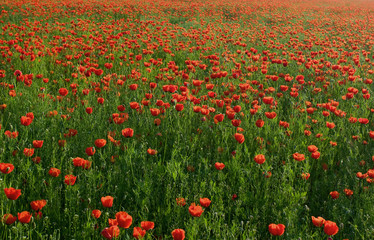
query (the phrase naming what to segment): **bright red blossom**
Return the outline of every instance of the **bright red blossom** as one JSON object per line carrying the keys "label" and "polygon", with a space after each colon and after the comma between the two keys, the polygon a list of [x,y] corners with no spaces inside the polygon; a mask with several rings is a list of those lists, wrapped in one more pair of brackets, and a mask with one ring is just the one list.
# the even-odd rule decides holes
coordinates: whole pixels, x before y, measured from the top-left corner
{"label": "bright red blossom", "polygon": [[130,216],[127,212],[123,212],[123,211],[121,212],[117,212],[115,216],[116,216],[116,219],[118,223],[118,227],[119,226],[126,229],[130,227],[132,223],[132,216]]}
{"label": "bright red blossom", "polygon": [[194,217],[200,217],[204,210],[203,210],[201,206],[197,205],[194,203],[192,203],[189,208],[189,213]]}
{"label": "bright red blossom", "polygon": [[17,217],[12,215],[13,214],[4,214],[2,221],[6,224],[9,225],[13,224],[17,219]]}
{"label": "bright red blossom", "polygon": [[339,229],[336,223],[331,221],[325,221],[324,226],[324,231],[327,235],[332,236],[338,233]]}
{"label": "bright red blossom", "polygon": [[281,224],[270,224],[268,227],[269,232],[273,235],[275,236],[279,236],[283,235],[283,234],[285,230],[285,225]]}
{"label": "bright red blossom", "polygon": [[101,200],[103,207],[109,208],[112,207],[114,198],[111,196],[105,196],[107,197],[102,197]]}
{"label": "bright red blossom", "polygon": [[211,202],[211,200],[207,198],[200,198],[200,202],[201,206],[205,207],[206,208],[210,206]]}
{"label": "bright red blossom", "polygon": [[70,185],[74,185],[76,181],[76,176],[72,175],[67,175],[64,177],[65,181],[64,179],[65,184]]}
{"label": "bright red blossom", "polygon": [[142,228],[146,231],[150,230],[154,228],[154,222],[150,221],[142,221],[141,224],[141,228]]}
{"label": "bright red blossom", "polygon": [[185,231],[182,229],[174,229],[171,234],[172,234],[173,240],[184,240],[185,238]]}
{"label": "bright red blossom", "polygon": [[12,188],[4,188],[4,192],[7,198],[11,200],[15,200],[18,199],[21,194],[21,189],[15,189],[11,187]]}

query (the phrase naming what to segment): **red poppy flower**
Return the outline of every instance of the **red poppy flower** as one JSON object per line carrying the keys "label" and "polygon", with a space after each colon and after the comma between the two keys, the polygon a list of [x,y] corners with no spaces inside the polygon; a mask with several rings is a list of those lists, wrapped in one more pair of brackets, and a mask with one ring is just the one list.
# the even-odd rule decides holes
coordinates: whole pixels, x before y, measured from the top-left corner
{"label": "red poppy flower", "polygon": [[85,159],[78,157],[77,157],[73,159],[73,165],[76,167],[81,167],[83,164],[85,160]]}
{"label": "red poppy flower", "polygon": [[74,185],[76,181],[76,176],[72,175],[67,175],[64,177],[65,181],[64,179],[65,184],[70,185]]}
{"label": "red poppy flower", "polygon": [[215,163],[215,167],[217,170],[221,170],[224,169],[225,165],[225,164],[217,162]]}
{"label": "red poppy flower", "polygon": [[139,239],[140,237],[140,239],[144,237],[146,233],[146,230],[144,230],[140,227],[134,227],[133,232],[133,237],[137,239]]}
{"label": "red poppy flower", "polygon": [[332,122],[326,122],[326,126],[331,129],[335,128],[335,124]]}
{"label": "red poppy flower", "polygon": [[320,152],[316,151],[312,153],[311,157],[314,159],[319,159],[320,155]]}
{"label": "red poppy flower", "polygon": [[12,215],[13,214],[4,214],[2,221],[6,224],[9,225],[13,224],[17,219],[17,217]]}
{"label": "red poppy flower", "polygon": [[266,104],[272,104],[274,99],[271,97],[263,97],[262,101]]}
{"label": "red poppy flower", "polygon": [[334,192],[330,192],[330,196],[334,199],[337,199],[339,197],[339,193],[336,191],[332,191]]}
{"label": "red poppy flower", "polygon": [[100,76],[102,75],[104,71],[101,69],[95,69],[94,71],[95,75]]}
{"label": "red poppy flower", "polygon": [[18,76],[16,77],[21,76],[22,76],[22,72],[20,70],[16,70],[14,73],[14,76]]}
{"label": "red poppy flower", "polygon": [[109,208],[112,207],[114,198],[110,196],[105,196],[107,197],[102,197],[101,200],[103,207]]}
{"label": "red poppy flower", "polygon": [[24,212],[18,213],[18,220],[22,223],[29,223],[31,219],[32,215],[27,211],[22,211]]}
{"label": "red poppy flower", "polygon": [[325,219],[321,217],[314,218],[316,217],[312,216],[312,222],[314,226],[319,227],[323,226],[324,222],[325,224]]}
{"label": "red poppy flower", "polygon": [[135,102],[130,102],[130,108],[133,109],[139,109],[140,107],[139,103]]}
{"label": "red poppy flower", "polygon": [[273,119],[278,115],[274,112],[265,112],[266,117],[269,119]]}
{"label": "red poppy flower", "polygon": [[104,66],[105,68],[110,69],[113,67],[113,63],[105,63]]}
{"label": "red poppy flower", "polygon": [[324,226],[324,231],[327,235],[332,236],[338,233],[339,229],[336,223],[331,221],[325,221]]}
{"label": "red poppy flower", "polygon": [[150,221],[142,221],[141,224],[141,228],[142,228],[146,231],[151,230],[149,229],[154,229],[154,222]]}
{"label": "red poppy flower", "polygon": [[94,210],[93,209],[91,215],[95,218],[97,219],[100,218],[101,214],[101,211],[97,209]]}
{"label": "red poppy flower", "polygon": [[176,198],[177,205],[181,206],[185,206],[186,204],[186,200],[183,198]]}
{"label": "red poppy flower", "polygon": [[308,147],[308,151],[312,153],[318,151],[318,149],[315,145],[311,145],[309,146]]}
{"label": "red poppy flower", "polygon": [[235,136],[236,141],[240,144],[242,144],[245,140],[244,135],[239,133],[235,133],[234,138]]}
{"label": "red poppy flower", "polygon": [[185,238],[185,231],[182,229],[175,229],[171,232],[173,239],[174,240],[184,240]]}
{"label": "red poppy flower", "polygon": [[32,120],[34,120],[34,116],[33,112],[30,112],[26,114],[26,117],[28,117]]}
{"label": "red poppy flower", "polygon": [[283,234],[285,230],[285,225],[281,224],[270,224],[268,227],[269,232],[274,236],[279,236],[283,235]]}
{"label": "red poppy flower", "polygon": [[59,94],[62,96],[66,96],[68,94],[68,90],[65,88],[60,88],[59,90]]}
{"label": "red poppy flower", "polygon": [[10,163],[0,163],[0,170],[3,174],[7,174],[11,173],[14,169],[14,165]]}
{"label": "red poppy flower", "polygon": [[150,155],[153,155],[157,154],[157,150],[151,149],[149,149],[151,148],[147,149],[147,153]]}
{"label": "red poppy flower", "polygon": [[263,127],[265,122],[261,119],[258,119],[255,124],[256,124],[257,127],[262,128]]}
{"label": "red poppy flower", "polygon": [[344,189],[345,195],[348,197],[353,195],[353,191],[349,189]]}
{"label": "red poppy flower", "polygon": [[125,111],[125,109],[126,109],[124,105],[118,105],[117,108],[117,110],[121,112]]}
{"label": "red poppy flower", "polygon": [[158,116],[160,114],[160,110],[157,108],[151,108],[150,111],[153,117],[154,116]]}
{"label": "red poppy flower", "polygon": [[32,122],[33,121],[30,117],[22,116],[21,119],[21,124],[25,126],[29,126]]}
{"label": "red poppy flower", "polygon": [[105,100],[106,99],[100,97],[98,98],[97,99],[98,104],[103,104]]}
{"label": "red poppy flower", "polygon": [[157,126],[159,126],[161,123],[161,119],[157,118],[154,120],[154,124]]}
{"label": "red poppy flower", "polygon": [[211,202],[211,200],[207,198],[200,198],[200,202],[201,206],[205,207],[206,208],[210,206]]}
{"label": "red poppy flower", "polygon": [[112,219],[108,218],[108,222],[109,226],[117,226],[118,224],[117,219]]}
{"label": "red poppy flower", "polygon": [[175,108],[177,111],[182,111],[184,109],[184,105],[182,104],[177,104],[176,103]]}
{"label": "red poppy flower", "polygon": [[301,161],[305,160],[305,158],[304,154],[296,153],[295,154],[294,152],[293,157],[296,161]]}
{"label": "red poppy flower", "polygon": [[136,90],[138,88],[138,84],[132,84],[128,87],[132,90]]}
{"label": "red poppy flower", "polygon": [[130,128],[126,128],[122,130],[122,135],[127,138],[132,137],[134,133],[134,130]]}
{"label": "red poppy flower", "polygon": [[118,227],[119,226],[126,229],[130,227],[132,223],[132,216],[131,216],[126,212],[120,211],[122,212],[117,212],[115,216],[116,216],[116,219],[118,223]]}
{"label": "red poppy flower", "polygon": [[8,138],[13,139],[17,138],[19,134],[19,132],[15,131],[16,132],[11,132],[8,130],[4,132],[4,133]]}
{"label": "red poppy flower", "polygon": [[84,160],[81,167],[84,169],[89,169],[91,166],[92,162],[87,160]]}
{"label": "red poppy flower", "polygon": [[[367,172],[367,173],[370,178],[374,178],[374,169],[369,169]],[[374,155],[373,158],[374,160]]]}
{"label": "red poppy flower", "polygon": [[231,122],[234,127],[239,127],[241,123],[241,120],[235,119],[234,118]]}
{"label": "red poppy flower", "polygon": [[101,234],[104,238],[109,239],[109,240],[113,238],[117,238],[118,237],[120,233],[120,228],[119,230],[118,226],[112,226],[108,228],[106,228],[103,230],[102,230]]}
{"label": "red poppy flower", "polygon": [[31,157],[34,153],[34,148],[24,148],[24,151],[23,152],[26,157]]}
{"label": "red poppy flower", "polygon": [[374,139],[374,131],[370,131],[369,133],[369,137],[373,139]]}
{"label": "red poppy flower", "polygon": [[42,140],[34,140],[33,143],[34,148],[41,148],[43,145],[44,141]]}
{"label": "red poppy flower", "polygon": [[47,203],[47,201],[45,200],[35,200],[37,201],[33,201],[30,203],[31,207],[34,211],[38,211],[42,210],[42,209]]}
{"label": "red poppy flower", "polygon": [[105,146],[106,144],[106,140],[104,139],[96,139],[94,143],[97,148],[101,148]]}
{"label": "red poppy flower", "polygon": [[260,155],[256,155],[254,159],[255,162],[261,165],[262,164],[265,162],[265,156],[262,154],[258,154]]}
{"label": "red poppy flower", "polygon": [[362,124],[368,124],[369,122],[370,121],[366,118],[359,118],[358,121]]}
{"label": "red poppy flower", "polygon": [[48,172],[50,176],[54,177],[58,177],[60,175],[61,171],[59,169],[55,168],[50,168],[49,172]]}
{"label": "red poppy flower", "polygon": [[87,107],[85,111],[86,111],[87,114],[92,114],[93,110],[91,107]]}
{"label": "red poppy flower", "polygon": [[194,203],[192,203],[189,208],[189,213],[194,217],[200,217],[204,210],[203,210],[201,206],[197,205]]}
{"label": "red poppy flower", "polygon": [[15,200],[18,199],[18,198],[21,194],[21,189],[15,189],[11,187],[12,188],[4,188],[4,193],[5,193],[7,198],[11,200]]}
{"label": "red poppy flower", "polygon": [[88,156],[93,156],[94,155],[96,151],[94,147],[87,147],[85,151]]}
{"label": "red poppy flower", "polygon": [[214,116],[214,121],[215,123],[222,122],[224,119],[224,115],[222,114],[218,114]]}
{"label": "red poppy flower", "polygon": [[301,177],[303,180],[308,180],[310,176],[310,173],[303,173],[302,172]]}

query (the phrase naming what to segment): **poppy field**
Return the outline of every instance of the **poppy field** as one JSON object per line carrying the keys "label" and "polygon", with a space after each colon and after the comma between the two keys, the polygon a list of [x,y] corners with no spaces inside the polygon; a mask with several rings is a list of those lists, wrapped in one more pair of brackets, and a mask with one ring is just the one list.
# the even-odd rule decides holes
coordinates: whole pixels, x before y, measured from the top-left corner
{"label": "poppy field", "polygon": [[374,103],[373,99],[374,59],[374,2],[362,0],[354,1],[318,0],[314,1],[284,0],[267,1],[251,0],[212,1],[130,0],[87,1],[83,0],[17,0],[0,2],[0,239],[255,239],[374,239]]}

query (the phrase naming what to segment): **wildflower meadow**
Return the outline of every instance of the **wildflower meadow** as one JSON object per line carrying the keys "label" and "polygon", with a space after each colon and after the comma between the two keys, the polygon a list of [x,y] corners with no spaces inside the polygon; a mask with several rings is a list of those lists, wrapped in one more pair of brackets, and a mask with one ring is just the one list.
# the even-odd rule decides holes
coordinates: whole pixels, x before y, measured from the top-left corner
{"label": "wildflower meadow", "polygon": [[373,99],[374,53],[374,2],[363,0],[264,0],[104,0],[1,0],[0,9],[0,239],[105,239],[186,240],[225,239],[229,240],[322,239],[374,240],[374,103]]}

